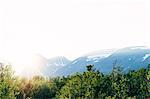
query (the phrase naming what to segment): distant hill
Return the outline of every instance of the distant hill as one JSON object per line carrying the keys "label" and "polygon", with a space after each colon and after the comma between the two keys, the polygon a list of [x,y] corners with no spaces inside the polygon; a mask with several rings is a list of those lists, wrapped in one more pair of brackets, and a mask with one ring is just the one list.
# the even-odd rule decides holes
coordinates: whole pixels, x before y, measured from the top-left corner
{"label": "distant hill", "polygon": [[55,75],[60,76],[64,75],[64,76],[75,73],[76,72],[82,72],[86,70],[86,65],[87,65],[91,64],[95,66],[95,68],[99,70],[104,73],[110,73],[112,69],[115,62],[116,65],[120,65],[123,69],[125,71],[132,70],[136,70],[142,67],[146,67],[149,63],[150,65],[150,48],[148,48],[143,46],[139,46],[137,47],[130,47],[124,48],[117,50],[110,50],[100,51],[100,53],[96,52],[96,55],[93,51],[94,54],[90,54],[80,57],[69,63],[65,66],[64,67],[57,70],[54,74]]}

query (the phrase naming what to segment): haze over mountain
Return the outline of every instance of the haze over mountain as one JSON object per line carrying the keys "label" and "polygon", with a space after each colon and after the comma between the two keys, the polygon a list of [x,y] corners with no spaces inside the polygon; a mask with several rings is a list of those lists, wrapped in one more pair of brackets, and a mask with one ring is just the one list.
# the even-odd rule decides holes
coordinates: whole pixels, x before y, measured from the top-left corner
{"label": "haze over mountain", "polygon": [[[37,53],[36,57],[33,57],[35,61],[31,62],[33,63],[29,65],[24,68],[20,75],[27,76],[25,77],[30,77],[34,75],[51,76],[51,77],[56,76],[65,76],[78,72],[82,72],[86,70],[86,66],[90,64],[93,65],[98,70],[104,73],[110,73],[114,65],[118,65],[122,67],[124,72],[128,71],[129,70],[136,70],[142,67],[146,67],[149,63],[150,65],[150,48],[142,46],[137,46],[139,47],[130,47],[119,49],[115,49],[99,51],[96,51],[88,53],[72,61],[63,56],[60,56],[49,59],[47,59],[41,55],[38,55]],[[34,66],[31,66],[32,65]]]}
{"label": "haze over mountain", "polygon": [[[89,63],[100,64],[99,61],[105,57],[105,55],[99,56],[101,53],[93,50],[117,48],[122,48],[128,46],[142,45],[146,46],[150,46],[150,8],[150,0],[43,0],[0,0],[0,46],[1,44],[0,53],[0,60],[9,61],[15,68],[18,74],[23,71],[28,71],[24,68],[32,67],[33,69],[29,68],[30,72],[34,71],[37,65],[31,65],[35,62],[30,59],[30,55],[37,53],[41,54],[42,56],[46,57],[46,62],[48,62],[50,58],[57,56],[64,56],[72,60],[83,60],[82,64],[78,63],[79,67],[83,66],[85,61],[85,65]],[[71,66],[72,61],[63,66],[58,66],[46,65],[40,67],[44,67],[39,70],[40,74],[47,75],[53,75],[63,68]],[[83,55],[83,54],[94,51],[92,55]],[[98,63],[94,57],[94,60],[91,60],[93,56],[99,59]],[[53,68],[52,71],[47,69]],[[106,61],[104,65],[105,68]],[[53,67],[58,67],[54,69]],[[88,61],[85,60],[88,59]]]}
{"label": "haze over mountain", "polygon": [[45,69],[45,67],[48,63],[48,60],[43,56],[39,54],[34,54],[32,58],[31,56],[29,61],[28,59],[28,62],[24,63],[24,67],[21,72],[20,75],[23,76],[27,77],[31,77],[35,75],[40,75],[44,76],[44,75],[43,71],[42,73],[43,69]]}

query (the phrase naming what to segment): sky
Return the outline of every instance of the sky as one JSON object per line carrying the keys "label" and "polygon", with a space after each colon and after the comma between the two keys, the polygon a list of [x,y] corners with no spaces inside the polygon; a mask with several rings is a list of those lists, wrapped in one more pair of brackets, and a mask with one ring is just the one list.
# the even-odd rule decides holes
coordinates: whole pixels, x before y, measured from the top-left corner
{"label": "sky", "polygon": [[9,59],[16,60],[34,53],[38,53],[42,55],[47,58],[51,58],[57,56],[65,56],[70,59],[74,59],[86,53],[91,52],[96,50],[127,47],[130,46],[150,46],[150,0],[0,0],[0,56],[4,58]]}

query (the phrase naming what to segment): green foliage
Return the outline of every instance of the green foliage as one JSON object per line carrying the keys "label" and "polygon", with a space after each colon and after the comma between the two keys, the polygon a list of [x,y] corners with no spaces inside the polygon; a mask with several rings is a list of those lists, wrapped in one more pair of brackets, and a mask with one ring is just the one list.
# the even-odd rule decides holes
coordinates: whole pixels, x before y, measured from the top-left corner
{"label": "green foliage", "polygon": [[53,79],[46,79],[41,77],[35,76],[37,77],[33,77],[32,81],[33,83],[33,87],[34,85],[32,92],[32,97],[36,99],[42,99],[55,97],[55,95],[57,91],[54,84],[55,84]]}
{"label": "green foliage", "polygon": [[2,64],[0,64],[0,99],[11,99],[16,97],[14,96],[18,94],[17,89],[17,79],[15,78],[13,74],[14,74],[11,68],[11,66]]}
{"label": "green foliage", "polygon": [[128,86],[127,88],[126,84],[127,86],[127,79],[123,73],[122,74],[122,69],[119,67],[114,67],[112,72],[110,76],[111,80],[112,94],[110,94],[116,98],[120,98],[121,99],[122,98],[123,99],[127,97]]}
{"label": "green foliage", "polygon": [[90,65],[88,66],[87,67],[87,72],[85,72],[82,74],[78,73],[74,75],[68,77],[68,81],[66,83],[61,89],[58,95],[57,94],[57,98],[66,99],[73,99],[71,98],[75,99],[73,98],[81,99],[79,98],[83,99],[85,98],[89,99],[93,99],[97,97],[95,88],[98,88],[100,79],[101,77],[100,73],[93,70],[92,67],[94,66]]}
{"label": "green foliage", "polygon": [[87,71],[86,71],[82,73],[77,73],[73,75],[70,75],[66,77],[46,78],[45,78],[41,76],[34,76],[34,77],[30,79],[24,78],[17,78],[17,77],[12,74],[14,74],[10,66],[6,65],[8,66],[1,65],[0,68],[0,99],[127,99],[134,99],[132,98],[146,99],[150,97],[150,65],[146,68],[142,68],[136,71],[131,70],[127,73],[123,73],[122,69],[120,66],[114,65],[114,67],[111,73],[109,74],[103,74],[98,71],[95,70],[93,65],[88,65],[87,67]]}

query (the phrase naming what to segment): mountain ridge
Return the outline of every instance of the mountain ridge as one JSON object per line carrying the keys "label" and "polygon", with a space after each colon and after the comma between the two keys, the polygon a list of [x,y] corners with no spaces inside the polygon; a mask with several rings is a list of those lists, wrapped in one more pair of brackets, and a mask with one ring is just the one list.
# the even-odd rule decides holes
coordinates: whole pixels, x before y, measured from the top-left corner
{"label": "mountain ridge", "polygon": [[[89,57],[93,55],[87,56],[83,56],[76,59],[70,63],[68,64],[64,67],[56,71],[55,74],[56,75],[61,76],[59,75],[64,75],[64,76],[72,74],[76,72],[82,72],[86,70],[85,66],[91,64],[95,66],[95,68],[99,70],[104,73],[107,73],[111,71],[113,67],[113,63],[117,60],[117,64],[123,67],[126,71],[130,69],[132,70],[141,68],[142,67],[146,67],[146,65],[150,64],[150,49],[146,47],[142,46],[137,46],[135,47],[128,47],[116,50],[109,55],[105,57],[99,57],[102,55],[98,55],[94,57]],[[145,59],[143,58],[145,57]],[[143,60],[144,59],[144,62]]]}

